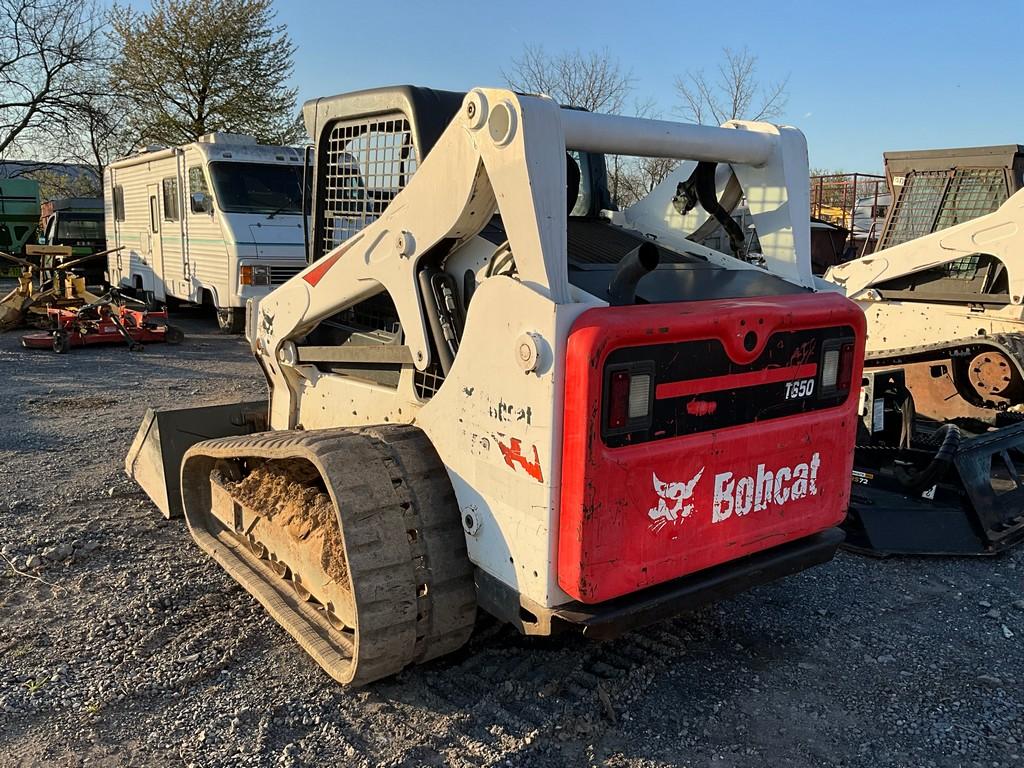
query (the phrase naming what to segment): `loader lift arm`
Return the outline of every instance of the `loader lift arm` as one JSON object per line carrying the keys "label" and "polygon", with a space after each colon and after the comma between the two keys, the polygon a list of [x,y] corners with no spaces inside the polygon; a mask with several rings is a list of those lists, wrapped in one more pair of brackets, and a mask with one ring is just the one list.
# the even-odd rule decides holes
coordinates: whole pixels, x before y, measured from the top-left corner
{"label": "loader lift arm", "polygon": [[[441,243],[462,244],[480,232],[496,211],[500,212],[520,281],[557,304],[572,304],[566,260],[565,153],[567,149],[601,153],[615,152],[654,157],[663,156],[732,164],[742,179],[767,187],[772,193],[759,196],[759,206],[772,216],[761,242],[781,237],[789,258],[782,275],[801,285],[814,285],[810,270],[809,241],[803,221],[810,205],[798,179],[807,164],[806,142],[798,131],[759,123],[734,122],[722,128],[595,114],[561,108],[549,98],[521,95],[499,89],[476,89],[467,94],[460,110],[414,175],[378,219],[260,302],[258,323],[251,335],[255,352],[262,357],[268,374],[287,387],[272,386],[270,420],[273,428],[293,428],[296,423],[293,397],[301,378],[283,371],[299,361],[294,343],[324,319],[370,296],[386,290],[395,303],[409,355],[418,371],[427,370],[434,357],[417,276],[424,262]],[[313,136],[318,132],[316,109],[306,109],[307,127]],[[737,259],[728,259],[731,268],[751,268]]]}

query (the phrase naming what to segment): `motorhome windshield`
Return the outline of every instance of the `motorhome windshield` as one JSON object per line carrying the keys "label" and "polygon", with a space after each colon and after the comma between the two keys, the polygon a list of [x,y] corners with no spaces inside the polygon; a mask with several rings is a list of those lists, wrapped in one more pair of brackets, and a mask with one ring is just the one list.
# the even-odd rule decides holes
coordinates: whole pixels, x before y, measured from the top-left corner
{"label": "motorhome windshield", "polygon": [[211,162],[209,167],[219,206],[223,212],[243,213],[298,214],[302,212],[302,189],[303,167],[257,163],[233,162]]}

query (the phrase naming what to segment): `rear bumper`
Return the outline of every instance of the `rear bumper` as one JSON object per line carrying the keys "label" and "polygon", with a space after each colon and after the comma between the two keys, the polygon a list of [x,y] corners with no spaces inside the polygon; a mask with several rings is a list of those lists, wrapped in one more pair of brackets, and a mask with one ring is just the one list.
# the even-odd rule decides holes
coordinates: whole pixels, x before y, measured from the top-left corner
{"label": "rear bumper", "polygon": [[515,625],[526,634],[551,634],[565,628],[578,627],[586,636],[597,639],[608,639],[628,631],[672,617],[710,603],[729,598],[749,589],[827,562],[833,558],[845,535],[840,528],[829,528],[816,534],[631,594],[596,604],[575,602],[552,608],[544,608],[529,604],[508,587],[482,572],[477,573],[478,600],[481,606],[498,617]]}

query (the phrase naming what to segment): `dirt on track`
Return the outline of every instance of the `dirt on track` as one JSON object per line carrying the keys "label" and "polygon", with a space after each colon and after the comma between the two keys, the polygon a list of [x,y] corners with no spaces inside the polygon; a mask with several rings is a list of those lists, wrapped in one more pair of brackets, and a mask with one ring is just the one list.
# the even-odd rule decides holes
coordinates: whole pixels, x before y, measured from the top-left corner
{"label": "dirt on track", "polygon": [[146,407],[225,402],[264,396],[264,384],[243,340],[217,335],[212,318],[178,316],[189,338],[179,348],[152,346],[138,356],[118,347],[58,354],[21,350],[13,333],[0,336],[0,609],[0,766],[71,765],[223,766],[312,765],[377,766],[670,766],[1024,766],[1024,550],[987,560],[906,558],[880,561],[842,554],[832,563],[680,618],[600,644],[574,636],[532,640],[482,617],[472,641],[458,653],[356,692],[344,691],[317,668],[249,596],[196,548],[182,521],[166,521],[123,473],[123,458]]}
{"label": "dirt on track", "polygon": [[333,502],[321,485],[319,472],[309,462],[298,460],[286,462],[258,462],[239,482],[230,482],[225,485],[233,497],[274,524],[283,528],[296,540],[306,540],[312,535],[322,537],[321,566],[337,583],[344,584],[348,578],[347,566]]}

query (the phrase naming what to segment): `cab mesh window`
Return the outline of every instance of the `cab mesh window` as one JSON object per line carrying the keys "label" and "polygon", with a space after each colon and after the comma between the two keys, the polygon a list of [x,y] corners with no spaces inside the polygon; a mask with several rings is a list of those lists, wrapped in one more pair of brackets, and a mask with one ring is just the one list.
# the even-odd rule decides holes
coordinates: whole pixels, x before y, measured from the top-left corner
{"label": "cab mesh window", "polygon": [[1007,199],[1008,193],[1004,171],[1000,168],[992,169],[961,169],[956,171],[952,179],[935,228],[936,231],[961,223],[994,211]]}
{"label": "cab mesh window", "polygon": [[996,210],[1007,198],[1009,193],[1003,168],[961,168],[950,171],[924,171],[908,173],[899,193],[882,237],[880,249],[898,245],[908,241],[981,216]]}
{"label": "cab mesh window", "polygon": [[322,160],[325,164],[325,172],[322,176],[321,252],[326,253],[375,221],[416,170],[417,158],[409,124],[403,115],[397,113],[367,121],[340,121],[333,126],[328,137],[326,155]]}

